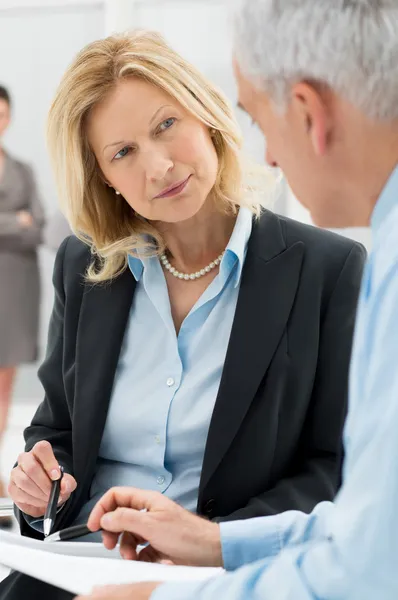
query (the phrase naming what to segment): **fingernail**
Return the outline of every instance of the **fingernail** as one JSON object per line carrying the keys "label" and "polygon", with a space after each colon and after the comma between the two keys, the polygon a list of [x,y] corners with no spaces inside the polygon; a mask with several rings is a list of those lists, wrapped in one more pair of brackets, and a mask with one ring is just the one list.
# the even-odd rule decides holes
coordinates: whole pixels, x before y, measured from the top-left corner
{"label": "fingernail", "polygon": [[58,470],[57,469],[53,469],[50,474],[52,480],[58,480],[60,476],[60,474]]}
{"label": "fingernail", "polygon": [[102,525],[106,527],[107,526],[111,525],[112,520],[110,516],[111,515],[104,515],[101,520]]}

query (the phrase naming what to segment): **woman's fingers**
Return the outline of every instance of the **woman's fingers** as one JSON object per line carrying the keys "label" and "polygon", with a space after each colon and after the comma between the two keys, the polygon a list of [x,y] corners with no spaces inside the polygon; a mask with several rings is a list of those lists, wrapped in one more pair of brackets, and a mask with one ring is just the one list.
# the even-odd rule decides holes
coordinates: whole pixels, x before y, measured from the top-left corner
{"label": "woman's fingers", "polygon": [[42,500],[36,498],[25,492],[18,487],[11,481],[8,491],[10,496],[15,504],[21,509],[21,504],[27,504],[34,507],[34,508],[39,510],[43,516],[44,514],[47,503]]}
{"label": "woman's fingers", "polygon": [[[34,516],[43,516],[47,507],[53,482],[61,477],[61,470],[55,457],[50,443],[44,440],[36,444],[30,452],[23,452],[18,458],[18,466],[13,469],[11,473],[9,488],[9,493],[12,499],[23,512],[26,512],[21,505],[29,506],[27,514]],[[71,494],[76,488],[77,484],[75,479],[70,474],[65,474],[62,479],[58,504],[61,504],[68,500]]]}
{"label": "woman's fingers", "polygon": [[69,474],[65,473],[63,477],[61,482],[60,495],[63,501],[65,502],[70,496],[72,492],[74,492],[77,486],[77,483],[73,476]]}
{"label": "woman's fingers", "polygon": [[23,471],[21,467],[17,467],[12,470],[11,475],[11,481],[21,490],[26,493],[35,498],[40,499],[44,502],[48,501],[48,497],[36,483]]}
{"label": "woman's fingers", "polygon": [[43,468],[41,464],[31,452],[21,454],[18,459],[18,466],[37,486],[44,493],[47,499],[50,495],[51,487],[51,481],[46,473]]}
{"label": "woman's fingers", "polygon": [[31,453],[42,466],[50,481],[58,480],[61,474],[58,462],[54,455],[51,444],[47,440],[43,440],[35,444],[35,445],[32,449]]}

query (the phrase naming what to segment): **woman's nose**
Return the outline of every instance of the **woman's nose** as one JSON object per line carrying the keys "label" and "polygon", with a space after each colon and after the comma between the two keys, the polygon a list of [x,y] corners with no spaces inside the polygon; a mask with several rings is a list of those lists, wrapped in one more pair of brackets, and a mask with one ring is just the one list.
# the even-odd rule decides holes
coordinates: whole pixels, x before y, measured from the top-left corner
{"label": "woman's nose", "polygon": [[165,178],[168,172],[172,170],[174,166],[174,164],[170,157],[163,155],[159,153],[148,153],[146,157],[145,169],[147,180],[154,182],[159,181]]}

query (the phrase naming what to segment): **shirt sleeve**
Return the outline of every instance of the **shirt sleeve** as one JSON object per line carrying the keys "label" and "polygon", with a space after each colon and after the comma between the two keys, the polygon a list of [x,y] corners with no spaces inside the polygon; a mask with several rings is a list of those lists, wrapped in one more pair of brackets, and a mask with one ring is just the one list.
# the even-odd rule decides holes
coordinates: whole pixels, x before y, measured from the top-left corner
{"label": "shirt sleeve", "polygon": [[297,511],[289,511],[277,515],[247,520],[226,522],[220,524],[224,568],[229,571],[262,559],[271,559],[278,555],[282,549],[291,544],[296,544],[307,541],[322,534],[328,513],[335,507],[331,502],[324,502],[317,505],[310,515]]}
{"label": "shirt sleeve", "polygon": [[[231,600],[371,600],[377,599],[396,600],[398,596],[397,560],[398,552],[398,468],[398,379],[397,356],[398,324],[398,268],[392,270],[383,280],[375,293],[367,322],[371,335],[370,347],[365,349],[369,356],[366,366],[364,393],[350,413],[348,443],[345,468],[345,481],[332,510],[325,511],[322,527],[316,526],[308,540],[293,527],[293,535],[286,537],[287,545],[274,560],[267,559],[239,569],[232,573],[200,583],[164,584],[153,593],[153,600],[180,600],[192,598],[196,600],[217,600],[221,597]],[[227,534],[227,544],[238,545],[241,537],[243,559],[255,557],[248,538],[253,532],[249,521],[245,542],[243,528],[238,535]],[[259,530],[256,543],[261,544],[261,534]]]}

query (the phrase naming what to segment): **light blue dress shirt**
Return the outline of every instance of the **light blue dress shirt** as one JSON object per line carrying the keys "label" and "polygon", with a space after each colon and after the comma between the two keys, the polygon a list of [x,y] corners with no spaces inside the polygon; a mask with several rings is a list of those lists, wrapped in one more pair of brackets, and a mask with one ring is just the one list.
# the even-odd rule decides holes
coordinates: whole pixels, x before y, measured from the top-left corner
{"label": "light blue dress shirt", "polygon": [[398,600],[398,167],[391,176],[375,208],[372,219],[373,250],[365,270],[360,298],[350,377],[350,406],[345,431],[345,452],[344,484],[334,503],[320,503],[310,515],[292,511],[275,516],[221,524],[222,549],[225,567],[236,572],[199,584],[187,583],[162,585],[151,595],[151,600],[217,600],[221,597],[230,600]]}
{"label": "light blue dress shirt", "polygon": [[[239,293],[241,276],[252,227],[252,213],[246,208],[241,208],[231,237],[221,262],[219,272],[184,320],[177,336],[172,317],[166,281],[158,258],[142,259],[129,257],[129,266],[137,282],[128,323],[116,373],[114,386],[88,503],[84,506],[74,524],[85,523],[94,505],[111,486],[129,486],[160,491],[190,511],[196,511],[200,478],[208,430],[219,387]],[[95,539],[95,534],[90,536],[90,541]]]}

